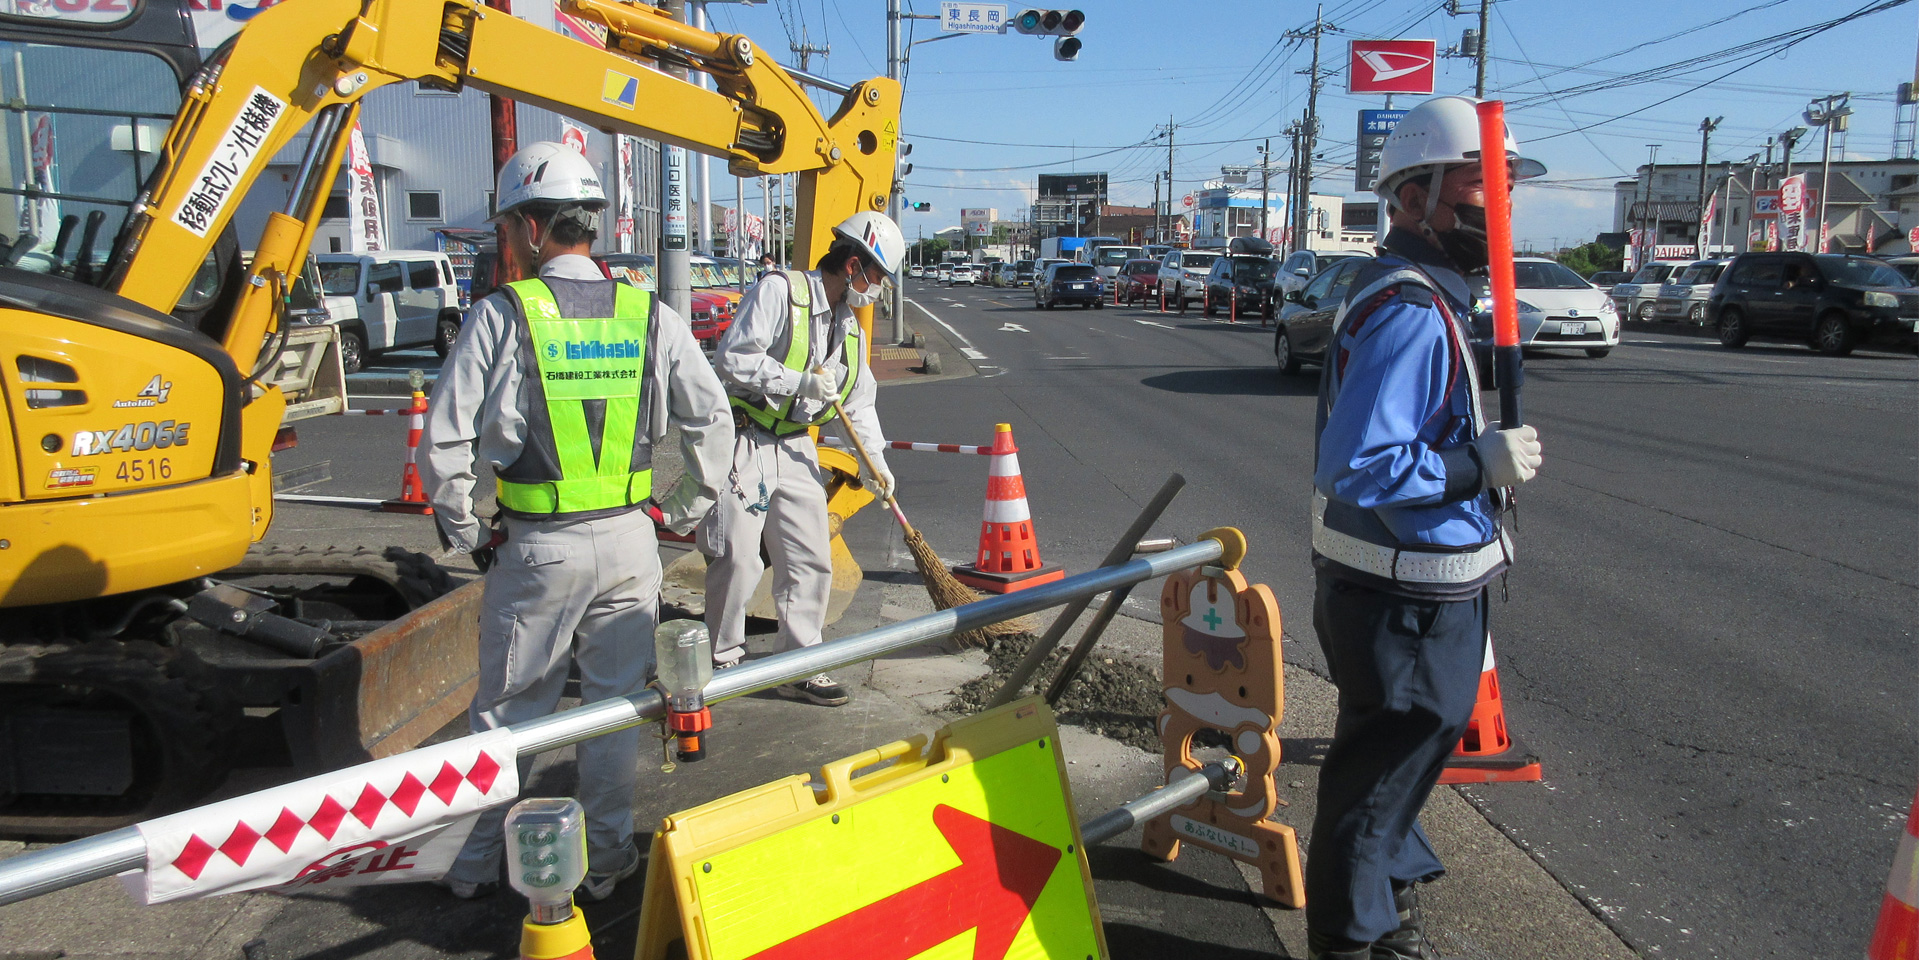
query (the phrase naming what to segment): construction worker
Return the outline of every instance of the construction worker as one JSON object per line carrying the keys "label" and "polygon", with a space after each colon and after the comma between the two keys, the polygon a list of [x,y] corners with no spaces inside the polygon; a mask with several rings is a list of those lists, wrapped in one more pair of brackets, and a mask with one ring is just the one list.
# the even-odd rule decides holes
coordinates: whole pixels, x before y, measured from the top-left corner
{"label": "construction worker", "polygon": [[[1410,960],[1430,958],[1416,891],[1445,872],[1416,819],[1474,707],[1487,636],[1487,587],[1510,563],[1511,541],[1501,524],[1502,491],[1533,478],[1542,458],[1534,429],[1491,430],[1485,421],[1466,323],[1474,299],[1465,277],[1488,266],[1488,240],[1475,100],[1445,95],[1411,109],[1384,143],[1377,191],[1392,206],[1391,227],[1378,257],[1359,271],[1335,320],[1335,339],[1323,368],[1317,422],[1312,531],[1316,584],[1314,623],[1339,699],[1335,736],[1323,764],[1306,874],[1309,957],[1319,960]],[[1545,173],[1542,164],[1519,157],[1509,136],[1507,162],[1515,180]]]}
{"label": "construction worker", "polygon": [[[712,560],[706,574],[706,621],[713,639],[716,667],[732,667],[744,657],[746,607],[765,569],[760,553],[763,542],[773,565],[772,594],[779,622],[778,648],[784,650],[821,643],[831,583],[830,536],[823,480],[810,430],[834,419],[832,401],[839,400],[854,431],[873,458],[880,497],[893,488],[894,480],[880,451],[884,442],[874,405],[875,383],[866,361],[866,339],[851,309],[876,303],[883,280],[901,266],[906,244],[895,223],[879,213],[860,212],[833,228],[835,239],[812,271],[770,271],[747,293],[736,318],[717,345],[714,362],[734,408],[735,439],[732,466],[715,508],[701,527],[697,545]],[[847,691],[824,674],[776,688],[782,696],[832,707],[849,702]]]}
{"label": "construction worker", "polygon": [[[647,292],[606,278],[589,255],[606,198],[592,165],[579,153],[558,143],[538,142],[519,150],[500,171],[495,201],[502,253],[537,267],[539,278],[509,283],[473,306],[435,386],[423,435],[423,478],[444,543],[472,554],[485,576],[479,647],[480,675],[468,717],[475,732],[546,716],[557,708],[572,664],[578,667],[581,699],[590,702],[641,692],[651,663],[661,576],[650,501],[676,532],[691,532],[713,503],[734,437],[726,396],[685,320]],[[580,893],[601,900],[639,865],[632,808],[640,733],[636,728],[578,744],[579,797],[587,816],[589,869]],[[442,884],[463,899],[485,896],[498,888],[504,806],[483,815]],[[670,424],[679,427],[685,474],[663,497],[652,499],[652,453]],[[495,474],[502,526],[488,526],[473,514],[477,459]],[[523,784],[532,763],[521,761]]]}

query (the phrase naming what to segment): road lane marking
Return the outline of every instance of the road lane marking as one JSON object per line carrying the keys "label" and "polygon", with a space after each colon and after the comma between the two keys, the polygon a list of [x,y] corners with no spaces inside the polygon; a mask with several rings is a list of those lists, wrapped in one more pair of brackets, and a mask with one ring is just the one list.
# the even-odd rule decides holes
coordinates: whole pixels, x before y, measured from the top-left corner
{"label": "road lane marking", "polygon": [[1140,324],[1169,330],[1174,329],[1172,326],[1138,318],[1132,318],[1135,322]]}
{"label": "road lane marking", "polygon": [[1015,332],[1026,333],[1030,332],[1026,327],[1015,323],[1007,322],[998,330],[1001,332]]}
{"label": "road lane marking", "polygon": [[1083,360],[1089,359],[1084,356],[1045,356],[1043,360],[1054,361]]}
{"label": "road lane marking", "polygon": [[962,354],[970,360],[978,361],[988,359],[987,355],[973,348],[970,342],[954,328],[929,310],[923,305],[909,297],[904,300],[912,304],[928,317],[945,329],[951,336]]}

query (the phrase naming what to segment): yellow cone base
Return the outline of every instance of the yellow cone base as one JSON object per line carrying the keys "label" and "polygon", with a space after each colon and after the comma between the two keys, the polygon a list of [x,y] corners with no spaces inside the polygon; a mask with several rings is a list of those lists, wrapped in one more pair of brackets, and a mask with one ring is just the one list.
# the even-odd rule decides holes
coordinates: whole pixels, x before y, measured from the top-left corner
{"label": "yellow cone base", "polygon": [[581,913],[577,909],[569,919],[555,924],[536,924],[529,918],[523,925],[520,953],[522,960],[592,960],[593,956],[588,928]]}

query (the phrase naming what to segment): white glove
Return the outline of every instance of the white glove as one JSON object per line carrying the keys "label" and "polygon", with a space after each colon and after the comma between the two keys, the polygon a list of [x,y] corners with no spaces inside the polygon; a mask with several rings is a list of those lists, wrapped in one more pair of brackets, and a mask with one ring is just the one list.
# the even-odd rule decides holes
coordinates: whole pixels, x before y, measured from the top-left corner
{"label": "white glove", "polygon": [[693,531],[713,506],[713,502],[702,495],[699,484],[690,476],[683,475],[667,497],[656,501],[663,517],[662,525],[677,534],[687,534]]}
{"label": "white glove", "polygon": [[896,481],[885,461],[876,457],[871,465],[869,481],[875,486],[874,492],[877,498],[884,500],[892,495],[896,487]]}
{"label": "white glove", "polygon": [[1541,448],[1535,428],[1529,424],[1517,428],[1486,431],[1474,442],[1483,470],[1483,480],[1487,488],[1513,487],[1532,479],[1542,463]]}
{"label": "white glove", "polygon": [[840,387],[837,376],[832,370],[823,368],[816,372],[803,372],[795,396],[801,398],[827,402],[838,398]]}

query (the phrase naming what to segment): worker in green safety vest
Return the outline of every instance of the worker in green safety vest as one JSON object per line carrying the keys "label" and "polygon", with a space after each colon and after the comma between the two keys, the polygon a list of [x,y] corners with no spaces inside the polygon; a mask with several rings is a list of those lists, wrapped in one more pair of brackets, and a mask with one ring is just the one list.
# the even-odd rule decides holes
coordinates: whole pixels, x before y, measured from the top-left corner
{"label": "worker in green safety vest", "polygon": [[[877,494],[884,497],[895,483],[882,454],[884,440],[874,405],[874,380],[866,362],[867,344],[852,309],[876,303],[886,277],[898,273],[906,247],[897,225],[880,213],[859,212],[834,228],[834,240],[812,271],[771,271],[749,290],[734,321],[717,345],[714,362],[734,408],[736,434],[731,469],[714,509],[700,528],[696,544],[711,560],[706,576],[706,617],[717,667],[732,667],[744,657],[746,609],[764,571],[762,545],[773,564],[772,594],[779,623],[776,647],[785,650],[821,643],[831,586],[830,531],[823,478],[809,429],[833,422],[835,400],[875,461]],[[845,689],[823,674],[776,688],[782,696],[832,707],[849,702]]]}
{"label": "worker in green safety vest", "polygon": [[[501,254],[538,267],[538,278],[512,282],[474,305],[433,389],[422,439],[422,476],[443,541],[451,550],[471,553],[485,574],[477,687],[468,717],[475,732],[543,717],[556,709],[573,665],[578,667],[581,697],[589,702],[640,693],[651,664],[662,574],[650,502],[676,532],[691,532],[713,503],[733,445],[733,424],[724,390],[685,320],[645,291],[606,278],[589,255],[606,199],[591,162],[569,147],[543,141],[523,148],[501,170],[496,198]],[[580,894],[599,901],[639,865],[632,814],[640,733],[636,728],[578,744],[579,798],[586,811],[589,865]],[[504,805],[482,816],[442,884],[464,899],[483,896],[499,888]],[[685,472],[669,490],[654,490],[652,457],[671,425],[679,428]],[[498,523],[482,523],[472,503],[483,460],[497,479]]]}

